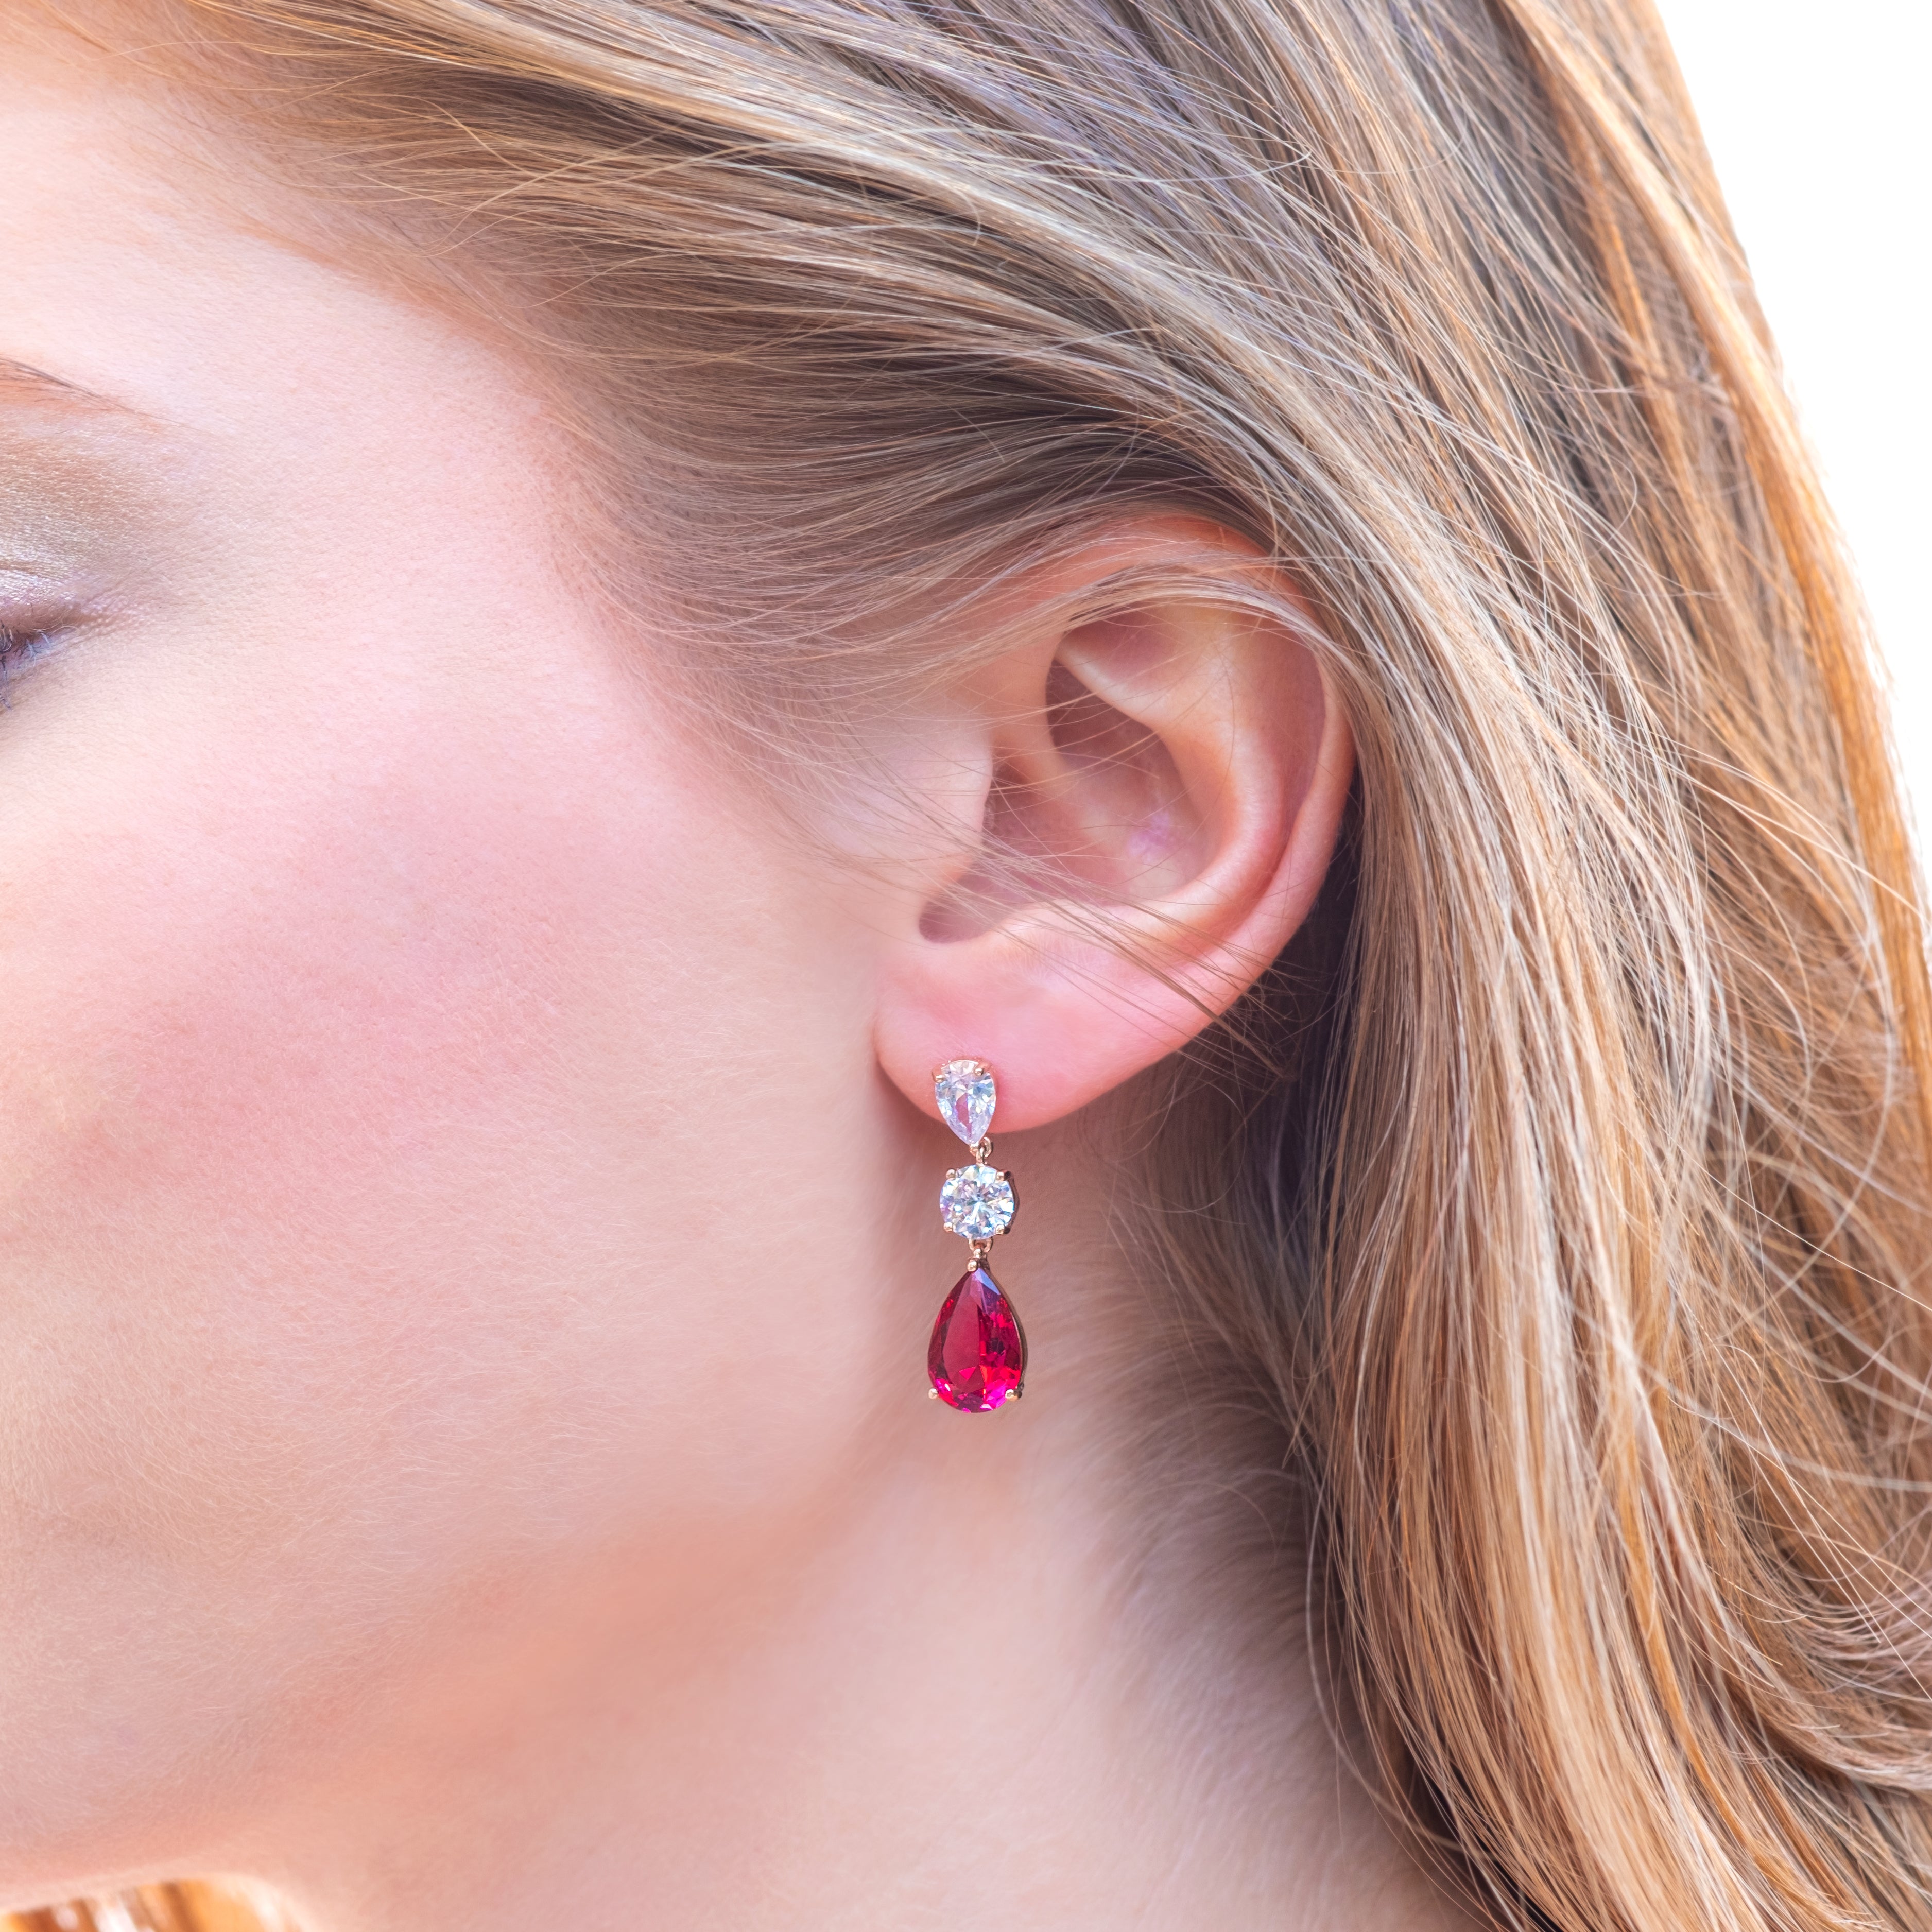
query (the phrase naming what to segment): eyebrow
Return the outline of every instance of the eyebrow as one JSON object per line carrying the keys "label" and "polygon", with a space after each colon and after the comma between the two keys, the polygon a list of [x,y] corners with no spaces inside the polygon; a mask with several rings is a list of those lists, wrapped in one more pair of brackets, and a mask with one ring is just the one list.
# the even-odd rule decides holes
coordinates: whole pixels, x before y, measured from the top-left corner
{"label": "eyebrow", "polygon": [[90,413],[106,413],[137,420],[143,419],[142,412],[124,404],[15,359],[0,356],[0,394],[10,392],[22,398],[82,410]]}

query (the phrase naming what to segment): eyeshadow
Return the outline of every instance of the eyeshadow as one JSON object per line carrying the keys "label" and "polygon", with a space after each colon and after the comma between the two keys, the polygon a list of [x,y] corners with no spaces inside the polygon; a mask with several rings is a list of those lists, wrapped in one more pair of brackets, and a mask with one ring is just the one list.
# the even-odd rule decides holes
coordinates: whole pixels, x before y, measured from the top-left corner
{"label": "eyeshadow", "polygon": [[0,596],[83,592],[122,577],[172,520],[165,500],[166,472],[152,434],[136,418],[103,415],[103,406],[89,402],[74,409],[40,398],[22,398],[14,385],[0,379]]}

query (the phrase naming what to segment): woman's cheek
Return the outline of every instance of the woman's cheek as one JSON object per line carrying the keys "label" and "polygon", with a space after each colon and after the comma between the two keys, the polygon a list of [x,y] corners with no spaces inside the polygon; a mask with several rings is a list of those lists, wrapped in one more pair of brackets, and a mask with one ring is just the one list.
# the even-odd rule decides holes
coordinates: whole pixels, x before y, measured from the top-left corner
{"label": "woman's cheek", "polygon": [[[317,1571],[476,1562],[611,1512],[714,1508],[768,1491],[778,1460],[805,1475],[811,1416],[788,1433],[770,1301],[728,1309],[743,1286],[788,1279],[799,1244],[784,1196],[798,1144],[772,1084],[788,1050],[853,1060],[847,1112],[867,1092],[865,1019],[817,986],[810,897],[639,729],[596,646],[558,645],[556,674],[538,698],[493,702],[506,683],[434,650],[371,697],[304,672],[305,652],[279,652],[252,680],[144,698],[139,734],[100,728],[111,759],[65,761],[10,860],[10,1042],[0,1068],[11,1148],[0,1238],[7,1343],[34,1352],[32,1421],[0,1424],[51,1510],[142,1564],[258,1564],[276,1539],[316,1546]],[[769,1456],[751,1428],[719,1462],[706,1413],[747,1384],[771,1388]],[[863,1347],[869,1305],[854,1297],[848,1353]],[[840,1309],[815,1315],[836,1348]]]}
{"label": "woman's cheek", "polygon": [[[73,762],[8,863],[7,1043],[0,1072],[8,1146],[0,1234],[9,1340],[34,1342],[40,1463],[55,1417],[70,1457],[192,1478],[150,1504],[167,1516],[170,1540],[232,1544],[304,1487],[400,1450],[418,1467],[468,1403],[518,1401],[518,1383],[478,1384],[486,1361],[508,1376],[509,1332],[545,1287],[538,1227],[573,1204],[557,1198],[585,1120],[568,1027],[601,964],[594,941],[620,885],[578,746],[558,746],[546,786],[526,783],[529,754],[506,761],[491,718],[446,707],[436,731],[394,732],[379,704],[356,719],[270,709],[209,704],[150,718],[138,750],[88,779]],[[121,1511],[145,1486],[81,1482],[102,1510]],[[284,1482],[262,1483],[262,1456],[289,1462]]]}

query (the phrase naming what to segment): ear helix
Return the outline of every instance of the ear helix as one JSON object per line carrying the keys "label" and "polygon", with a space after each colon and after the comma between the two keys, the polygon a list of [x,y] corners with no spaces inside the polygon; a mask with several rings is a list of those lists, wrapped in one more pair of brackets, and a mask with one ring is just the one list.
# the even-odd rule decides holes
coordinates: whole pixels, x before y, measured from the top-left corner
{"label": "ear helix", "polygon": [[987,1065],[964,1058],[949,1062],[934,1073],[935,1097],[941,1119],[973,1150],[972,1164],[948,1171],[940,1192],[940,1214],[945,1228],[969,1241],[972,1265],[949,1293],[934,1323],[927,1357],[932,1397],[968,1413],[992,1412],[1022,1395],[1027,1356],[1025,1337],[1012,1304],[985,1265],[993,1240],[1010,1227],[1016,1208],[1010,1175],[992,1167],[989,1130],[997,1099],[994,1076]]}

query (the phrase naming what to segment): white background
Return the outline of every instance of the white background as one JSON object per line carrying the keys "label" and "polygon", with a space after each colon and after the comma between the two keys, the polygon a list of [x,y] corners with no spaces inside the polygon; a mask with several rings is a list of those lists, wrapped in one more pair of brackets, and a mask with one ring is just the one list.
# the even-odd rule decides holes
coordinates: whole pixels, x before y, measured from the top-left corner
{"label": "white background", "polygon": [[1660,0],[1804,422],[1860,568],[1894,682],[1895,725],[1924,847],[1932,848],[1932,614],[1922,585],[1932,510],[1932,380],[1928,380],[1927,200],[1932,193],[1932,40],[1922,0]]}

